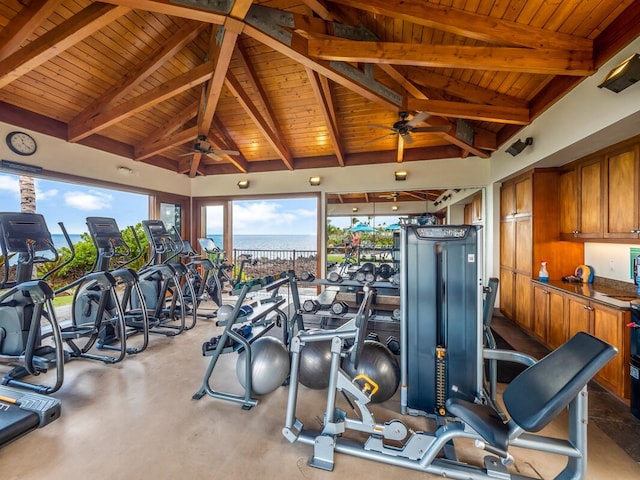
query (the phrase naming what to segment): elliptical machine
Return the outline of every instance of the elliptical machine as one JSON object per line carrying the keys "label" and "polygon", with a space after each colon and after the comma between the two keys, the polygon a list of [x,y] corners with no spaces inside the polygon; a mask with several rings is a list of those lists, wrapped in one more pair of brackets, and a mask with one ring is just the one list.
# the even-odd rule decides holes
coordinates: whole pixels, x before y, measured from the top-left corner
{"label": "elliptical machine", "polygon": [[[156,327],[151,329],[150,333],[159,333],[169,336],[175,336],[187,329],[193,328],[196,323],[196,314],[194,309],[188,309],[185,303],[182,288],[182,280],[188,276],[188,269],[181,263],[169,263],[178,255],[180,248],[175,244],[167,231],[163,222],[159,220],[143,220],[142,225],[151,249],[149,260],[138,273],[142,297],[135,292],[132,296],[132,305],[139,308],[143,297],[150,314],[150,320],[155,323]],[[186,325],[187,310],[190,310],[192,318],[190,325]]]}
{"label": "elliptical machine", "polygon": [[[120,303],[123,309],[125,333],[127,339],[134,334],[142,333],[142,344],[137,347],[127,346],[126,351],[130,354],[135,354],[143,351],[148,347],[149,329],[149,320],[146,305],[138,309],[133,309],[131,305],[132,291],[144,302],[144,298],[141,292],[136,271],[126,266],[142,257],[142,248],[133,228],[130,228],[137,243],[138,255],[133,255],[131,249],[124,240],[115,219],[104,217],[87,217],[86,222],[90,236],[96,249],[97,255],[91,272],[109,272],[123,289]],[[99,288],[96,281],[87,281],[82,284],[75,293],[73,313],[75,323],[82,323],[81,320],[87,321],[99,298]],[[113,343],[119,343],[117,331],[111,325],[107,325],[101,330],[97,345],[100,349],[120,349]],[[105,313],[114,317],[119,314],[116,303],[109,298],[106,308]]]}
{"label": "elliptical machine", "polygon": [[[2,384],[24,388],[43,394],[55,393],[63,384],[65,355],[61,333],[52,302],[55,293],[44,279],[31,280],[35,264],[56,263],[60,258],[54,246],[43,216],[38,214],[22,213],[0,213],[0,246],[4,260],[3,271],[4,277],[0,283],[0,289],[9,288],[0,297],[0,363],[14,367],[2,378]],[[51,369],[56,369],[56,378],[54,384],[47,386],[28,382],[22,379],[28,376],[37,376]],[[43,345],[41,330],[43,319],[50,325],[52,345]],[[10,279],[11,270],[10,259],[17,254],[14,280]],[[71,261],[71,258],[49,271],[48,275],[52,275]],[[68,235],[61,224],[67,241],[71,247]]]}

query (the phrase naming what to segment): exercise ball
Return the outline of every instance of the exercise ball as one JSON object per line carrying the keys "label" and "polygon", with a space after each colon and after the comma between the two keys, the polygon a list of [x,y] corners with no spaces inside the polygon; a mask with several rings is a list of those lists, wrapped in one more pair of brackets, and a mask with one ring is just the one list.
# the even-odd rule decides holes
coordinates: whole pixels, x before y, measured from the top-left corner
{"label": "exercise ball", "polygon": [[[385,346],[379,342],[370,340],[366,340],[362,346],[358,368],[354,369],[348,357],[344,359],[342,367],[349,376],[354,379],[359,375],[364,375],[377,385],[378,389],[371,396],[371,403],[380,403],[385,401],[392,397],[398,388],[400,380],[400,369],[397,361],[393,353]],[[361,382],[367,382],[363,378]]]}
{"label": "exercise ball", "polygon": [[[270,393],[283,384],[289,374],[290,364],[289,354],[287,349],[281,341],[274,337],[266,336],[258,339],[251,344],[251,359],[252,393],[258,395]],[[245,363],[246,353],[244,349],[238,356],[236,367],[236,374],[241,385],[245,388]]]}
{"label": "exercise ball", "polygon": [[324,389],[328,387],[329,381],[331,361],[331,340],[308,342],[301,348],[298,376],[298,381],[303,385],[311,389]]}
{"label": "exercise ball", "polygon": [[216,312],[217,320],[224,324],[230,320],[232,320],[232,316],[234,309],[233,305],[223,304],[218,309]]}

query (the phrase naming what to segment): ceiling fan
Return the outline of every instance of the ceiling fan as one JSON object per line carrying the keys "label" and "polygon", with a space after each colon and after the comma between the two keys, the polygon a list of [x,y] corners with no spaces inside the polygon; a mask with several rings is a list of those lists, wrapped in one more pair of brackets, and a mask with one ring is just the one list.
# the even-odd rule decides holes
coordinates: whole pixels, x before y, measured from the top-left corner
{"label": "ceiling fan", "polygon": [[394,203],[397,202],[398,197],[399,199],[400,193],[398,192],[391,192],[387,194],[383,194],[379,195],[379,198],[392,199]]}
{"label": "ceiling fan", "polygon": [[213,148],[207,139],[207,137],[203,135],[199,135],[191,151],[179,156],[184,156],[191,155],[195,153],[200,153],[214,160],[219,161],[224,160],[218,155],[239,155],[241,152],[234,150],[229,150],[217,149]]}
{"label": "ceiling fan", "polygon": [[375,139],[368,143],[374,142],[394,135],[400,135],[406,144],[411,144],[413,141],[410,135],[412,133],[423,132],[427,132],[431,133],[436,132],[445,132],[449,131],[451,127],[449,125],[439,126],[430,126],[418,127],[418,125],[431,115],[427,112],[420,112],[413,116],[414,117],[408,120],[409,112],[403,111],[399,112],[400,120],[396,121],[392,127],[374,124],[369,124],[370,127],[387,130],[391,130],[391,133]]}

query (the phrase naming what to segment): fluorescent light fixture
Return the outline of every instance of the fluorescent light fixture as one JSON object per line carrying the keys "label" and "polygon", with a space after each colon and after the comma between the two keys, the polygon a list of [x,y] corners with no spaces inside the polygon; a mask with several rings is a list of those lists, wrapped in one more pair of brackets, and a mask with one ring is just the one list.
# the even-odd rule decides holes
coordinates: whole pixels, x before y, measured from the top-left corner
{"label": "fluorescent light fixture", "polygon": [[238,188],[242,189],[246,189],[249,188],[250,183],[248,179],[247,181],[246,179],[244,180],[239,180],[237,184]]}
{"label": "fluorescent light fixture", "polygon": [[312,186],[319,186],[321,183],[321,177],[319,176],[313,176],[309,177],[309,184]]}
{"label": "fluorescent light fixture", "polygon": [[614,92],[618,93],[640,80],[640,54],[636,53],[623,62],[612,70],[598,86],[598,88],[605,88]]}
{"label": "fluorescent light fixture", "polygon": [[395,172],[394,173],[396,182],[397,181],[404,181],[407,179],[407,175],[408,175],[406,171],[397,171]]}

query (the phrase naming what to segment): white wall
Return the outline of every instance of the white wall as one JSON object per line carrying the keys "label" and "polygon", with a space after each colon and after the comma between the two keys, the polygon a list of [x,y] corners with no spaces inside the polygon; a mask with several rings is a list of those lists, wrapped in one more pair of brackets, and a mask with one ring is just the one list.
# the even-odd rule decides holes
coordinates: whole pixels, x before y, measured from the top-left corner
{"label": "white wall", "polygon": [[[173,172],[135,161],[116,155],[77,144],[69,143],[63,140],[26,129],[13,127],[8,124],[0,122],[0,138],[4,139],[8,133],[14,130],[24,131],[32,135],[38,144],[37,152],[33,155],[26,157],[17,155],[10,151],[3,140],[0,144],[0,155],[2,159],[40,167],[46,170],[81,177],[111,182],[134,188],[140,187],[157,191],[174,193],[180,195],[190,195],[190,179],[184,175],[178,175]],[[133,170],[133,175],[123,175],[117,169],[122,166]]]}
{"label": "white wall", "polygon": [[594,268],[594,275],[626,282],[633,284],[632,271],[632,260],[631,249],[640,250],[640,245],[603,243],[593,243],[589,242],[585,244],[585,264]]}

